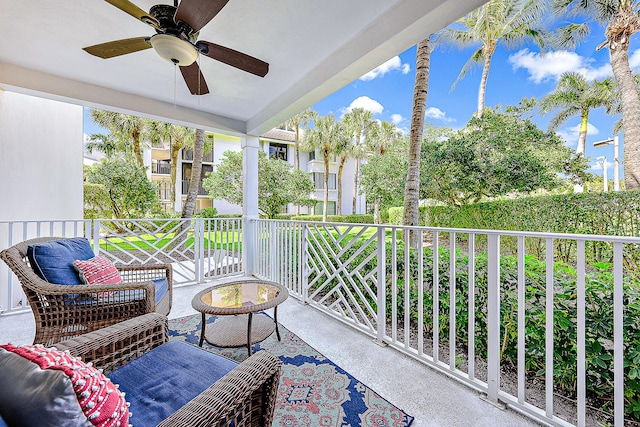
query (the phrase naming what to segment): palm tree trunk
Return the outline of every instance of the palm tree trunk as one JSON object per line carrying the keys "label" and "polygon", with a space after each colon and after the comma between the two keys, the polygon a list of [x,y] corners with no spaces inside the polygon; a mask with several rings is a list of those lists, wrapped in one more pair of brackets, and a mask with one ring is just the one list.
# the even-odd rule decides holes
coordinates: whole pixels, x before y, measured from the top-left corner
{"label": "palm tree trunk", "polygon": [[640,101],[631,69],[629,65],[628,50],[629,43],[627,37],[626,41],[622,41],[617,43],[611,43],[610,48],[610,60],[614,76],[620,90],[621,96],[624,149],[623,153],[624,163],[625,185],[627,190],[635,190],[640,189]]}
{"label": "palm tree trunk", "polygon": [[189,189],[182,211],[182,217],[187,219],[192,218],[201,181],[202,164],[204,152],[204,129],[196,129],[193,153],[194,154]]}
{"label": "palm tree trunk", "polygon": [[[359,167],[360,160],[357,156],[355,159],[354,178],[353,199],[352,214],[356,214],[358,190],[358,185],[359,179],[358,181]],[[358,144],[359,146],[360,139],[359,137],[358,140]]]}
{"label": "palm tree trunk", "polygon": [[133,149],[136,160],[138,164],[141,168],[144,168],[144,162],[142,154],[141,146],[140,141],[140,132],[136,129],[132,134],[132,139]]}
{"label": "palm tree trunk", "polygon": [[340,159],[337,176],[337,207],[336,211],[338,215],[342,215],[342,181],[343,171],[344,165],[347,159],[346,154],[341,154]]}
{"label": "palm tree trunk", "polygon": [[[580,154],[584,156],[586,147],[586,141],[588,126],[588,117],[589,113],[588,110],[582,112],[581,117],[581,123],[578,137],[578,141],[576,149],[576,154]],[[574,185],[574,193],[584,193],[584,185],[581,183]]]}
{"label": "palm tree trunk", "polygon": [[374,203],[374,215],[373,220],[374,218],[374,224],[379,224],[381,223],[380,218],[380,200],[378,199],[376,199]]}
{"label": "palm tree trunk", "polygon": [[200,185],[201,179],[202,164],[204,153],[204,129],[196,129],[193,152],[193,161],[189,188],[186,199],[183,205],[181,217],[186,220],[181,223],[181,228],[182,243],[186,246],[187,236],[186,231],[190,226],[191,221],[185,221],[193,217],[197,197]]}
{"label": "palm tree trunk", "polygon": [[481,118],[483,114],[485,106],[485,100],[486,88],[490,66],[492,56],[495,50],[495,42],[492,42],[485,47],[484,58],[483,70],[478,94],[477,117]]}
{"label": "palm tree trunk", "polygon": [[[418,44],[416,56],[416,76],[414,89],[412,118],[410,134],[410,142],[408,164],[408,171],[405,185],[403,225],[412,226],[418,226],[418,220],[419,188],[420,182],[420,155],[428,90],[428,81],[430,65],[430,40],[428,36]],[[417,247],[418,244],[417,233],[411,233],[410,238],[411,246]]]}
{"label": "palm tree trunk", "polygon": [[[299,133],[300,127],[299,123],[296,123],[295,130],[295,166],[296,170],[300,170],[300,164]],[[296,205],[295,209],[295,213],[296,215],[300,215],[300,205]]]}
{"label": "palm tree trunk", "polygon": [[170,198],[172,205],[172,210],[175,211],[176,205],[175,203],[176,199],[176,193],[177,171],[177,163],[178,155],[180,148],[181,144],[178,144],[176,141],[171,144],[171,165],[170,178],[171,182],[170,191]]}
{"label": "palm tree trunk", "polygon": [[323,156],[324,162],[324,179],[323,202],[323,217],[322,221],[327,222],[328,195],[328,187],[329,165],[329,153],[325,151]]}
{"label": "palm tree trunk", "polygon": [[582,154],[584,157],[586,146],[586,141],[588,126],[589,111],[587,110],[582,112],[581,117],[581,123],[579,131],[578,142],[576,150],[576,154]]}

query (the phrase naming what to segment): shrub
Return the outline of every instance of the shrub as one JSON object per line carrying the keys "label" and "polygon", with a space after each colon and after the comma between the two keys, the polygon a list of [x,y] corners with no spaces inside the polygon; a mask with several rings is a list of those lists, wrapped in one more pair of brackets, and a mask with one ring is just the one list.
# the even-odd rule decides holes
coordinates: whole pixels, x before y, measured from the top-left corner
{"label": "shrub", "polygon": [[195,216],[202,218],[213,218],[218,216],[217,208],[213,207],[209,207],[202,210]]}
{"label": "shrub", "polygon": [[[373,215],[369,214],[351,214],[349,215],[327,215],[327,221],[330,222],[345,223],[368,224],[374,224]],[[295,216],[291,217],[291,220],[320,222],[322,221],[322,215],[302,215],[300,216]]]}

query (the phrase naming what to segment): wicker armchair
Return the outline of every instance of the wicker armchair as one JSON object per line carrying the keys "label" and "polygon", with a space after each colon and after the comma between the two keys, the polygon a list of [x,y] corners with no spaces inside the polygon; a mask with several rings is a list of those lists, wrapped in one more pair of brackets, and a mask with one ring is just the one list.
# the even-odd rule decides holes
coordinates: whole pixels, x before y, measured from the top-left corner
{"label": "wicker armchair", "polygon": [[[38,276],[31,267],[27,255],[27,248],[31,244],[63,239],[58,237],[47,237],[28,240],[15,245],[0,252],[0,257],[16,275],[21,284],[35,318],[36,330],[34,344],[50,345],[64,339],[86,333],[154,311],[164,315],[169,315],[172,302],[172,270],[170,265],[160,264],[136,266],[116,266],[124,283],[109,285],[60,285],[47,282]],[[155,294],[155,285],[151,280],[167,278],[168,288],[163,298],[156,305]]]}
{"label": "wicker armchair", "polygon": [[[201,426],[229,426],[270,427],[272,424],[281,366],[280,360],[267,351],[261,351],[247,359],[162,422],[158,426],[196,427]],[[153,312],[100,330],[56,343],[55,347],[61,350],[67,350],[73,355],[93,364],[107,375],[119,367],[166,342],[168,338],[166,317]],[[204,353],[208,350],[198,349]]]}

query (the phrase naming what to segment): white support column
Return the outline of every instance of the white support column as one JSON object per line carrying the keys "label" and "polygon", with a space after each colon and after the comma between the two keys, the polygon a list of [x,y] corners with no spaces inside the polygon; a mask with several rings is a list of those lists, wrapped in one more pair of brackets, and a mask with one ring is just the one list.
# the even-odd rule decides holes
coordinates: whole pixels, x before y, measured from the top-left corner
{"label": "white support column", "polygon": [[256,255],[255,240],[255,220],[259,219],[258,210],[258,162],[259,140],[258,136],[246,135],[241,140],[241,145],[243,157],[243,231],[242,260],[244,268],[244,273],[249,276],[254,275],[254,263]]}

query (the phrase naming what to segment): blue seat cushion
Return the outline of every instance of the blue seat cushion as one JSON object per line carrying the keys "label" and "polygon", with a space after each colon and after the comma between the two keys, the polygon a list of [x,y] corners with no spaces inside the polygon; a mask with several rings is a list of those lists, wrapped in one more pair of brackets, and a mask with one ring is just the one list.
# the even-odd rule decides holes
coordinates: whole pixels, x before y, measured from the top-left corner
{"label": "blue seat cushion", "polygon": [[72,263],[76,260],[87,260],[93,258],[95,255],[88,240],[83,237],[55,240],[29,245],[27,249],[27,256],[32,267],[38,276],[50,283],[65,285],[77,285],[82,283]]}
{"label": "blue seat cushion", "polygon": [[155,285],[155,301],[157,305],[168,291],[168,279],[166,278],[161,278],[163,279],[159,279],[153,280],[153,281]]}
{"label": "blue seat cushion", "polygon": [[120,385],[120,390],[126,392],[126,399],[130,404],[130,423],[136,427],[155,426],[175,412],[234,368],[237,363],[223,357],[186,343],[178,341],[171,341],[160,346],[119,368],[108,375],[112,382]]}

